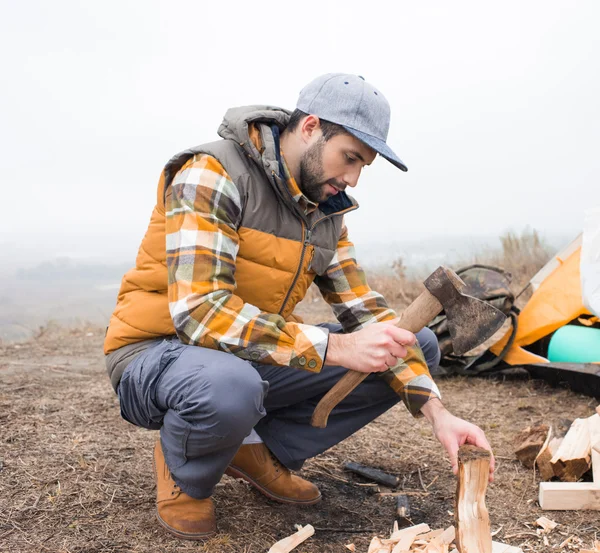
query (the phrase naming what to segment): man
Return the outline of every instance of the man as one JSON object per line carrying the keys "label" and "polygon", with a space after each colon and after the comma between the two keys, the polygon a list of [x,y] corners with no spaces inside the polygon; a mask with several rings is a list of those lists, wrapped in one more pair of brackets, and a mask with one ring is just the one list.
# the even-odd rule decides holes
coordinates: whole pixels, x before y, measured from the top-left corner
{"label": "man", "polygon": [[[413,415],[423,413],[448,453],[456,473],[458,447],[467,441],[490,449],[482,430],[446,411],[427,367],[436,368],[440,352],[434,335],[427,328],[415,335],[394,325],[396,317],[381,295],[371,290],[357,261],[342,216],[358,207],[345,190],[356,185],[363,167],[370,164],[378,153],[405,172],[407,168],[386,143],[390,117],[389,103],[377,89],[355,75],[329,74],[318,78],[302,89],[294,114],[278,108],[255,106],[228,110],[219,132],[222,139],[173,156],[161,174],[156,204],[134,268],[125,275],[106,337],[107,368],[119,397],[122,416],[131,423],[161,432],[154,451],[158,521],[176,537],[198,540],[213,535],[217,527],[211,493],[224,473],[247,480],[269,499],[308,506],[322,499],[317,487],[289,471],[300,469],[305,461],[344,439],[402,400]],[[310,427],[310,416],[320,399],[349,369],[374,373],[332,411],[326,429]],[[314,281],[342,325],[304,325],[292,312]]]}

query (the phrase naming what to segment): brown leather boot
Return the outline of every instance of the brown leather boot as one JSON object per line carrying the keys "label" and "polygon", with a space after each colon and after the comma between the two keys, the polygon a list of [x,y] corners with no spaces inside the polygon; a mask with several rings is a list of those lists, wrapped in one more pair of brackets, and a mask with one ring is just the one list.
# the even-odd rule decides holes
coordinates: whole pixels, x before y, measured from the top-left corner
{"label": "brown leather boot", "polygon": [[182,539],[197,540],[208,538],[216,534],[216,520],[213,502],[211,498],[201,499],[195,499],[184,493],[174,481],[166,464],[162,450],[159,439],[154,446],[154,470],[157,486],[157,520],[169,532]]}
{"label": "brown leather boot", "polygon": [[291,474],[289,470],[281,464],[269,450],[264,443],[243,445],[239,449],[234,458],[225,472],[229,476],[244,479],[270,499],[283,503],[302,505],[311,505],[317,503],[321,498],[321,493],[315,485],[297,476]]}

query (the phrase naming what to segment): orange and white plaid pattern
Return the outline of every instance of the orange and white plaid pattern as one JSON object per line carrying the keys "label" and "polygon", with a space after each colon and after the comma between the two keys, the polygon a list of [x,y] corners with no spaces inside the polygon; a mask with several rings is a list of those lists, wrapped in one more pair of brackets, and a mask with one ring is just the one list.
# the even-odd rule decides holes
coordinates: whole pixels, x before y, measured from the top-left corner
{"label": "orange and white plaid pattern", "polygon": [[[264,312],[235,295],[235,269],[239,240],[236,230],[241,222],[242,204],[238,189],[218,161],[209,155],[196,155],[177,173],[167,193],[166,234],[169,308],[177,334],[183,342],[228,352],[246,360],[319,372],[324,364],[328,340],[328,330],[317,326],[285,321],[280,315]],[[353,245],[344,231],[334,256],[326,272],[315,280],[325,299],[332,307],[345,332],[352,332],[374,322],[393,319],[397,315],[387,305],[383,297],[369,288],[364,272],[356,262]],[[393,389],[399,394],[411,413],[416,414],[430,397],[440,397],[439,391],[430,376],[420,348],[411,348],[407,359],[382,375]],[[306,211],[317,207],[303,195],[283,162],[290,194]]]}

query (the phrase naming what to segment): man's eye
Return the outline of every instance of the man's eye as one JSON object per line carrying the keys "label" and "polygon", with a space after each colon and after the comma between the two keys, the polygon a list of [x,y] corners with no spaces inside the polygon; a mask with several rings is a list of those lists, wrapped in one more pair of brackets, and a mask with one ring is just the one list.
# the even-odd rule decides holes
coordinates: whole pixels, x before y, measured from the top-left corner
{"label": "man's eye", "polygon": [[357,159],[351,156],[347,155],[346,156],[347,160],[350,162],[355,162],[356,160]]}

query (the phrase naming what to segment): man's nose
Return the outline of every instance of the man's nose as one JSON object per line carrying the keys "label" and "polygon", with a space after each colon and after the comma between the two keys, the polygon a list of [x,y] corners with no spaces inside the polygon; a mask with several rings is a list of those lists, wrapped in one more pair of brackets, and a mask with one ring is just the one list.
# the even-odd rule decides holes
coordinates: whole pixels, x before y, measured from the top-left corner
{"label": "man's nose", "polygon": [[353,188],[357,185],[361,172],[361,168],[358,168],[358,169],[350,171],[344,175],[343,181],[346,185],[351,187]]}

